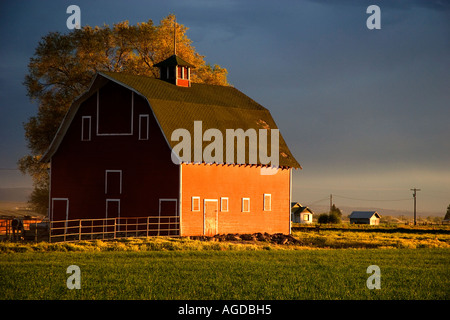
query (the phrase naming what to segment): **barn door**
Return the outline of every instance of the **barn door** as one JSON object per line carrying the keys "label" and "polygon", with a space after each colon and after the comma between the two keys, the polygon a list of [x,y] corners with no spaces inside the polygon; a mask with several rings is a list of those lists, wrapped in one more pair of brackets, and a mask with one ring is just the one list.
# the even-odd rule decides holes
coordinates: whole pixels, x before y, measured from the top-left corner
{"label": "barn door", "polygon": [[[68,222],[67,221],[69,218],[69,198],[52,198],[50,218],[51,222],[52,220],[51,226],[54,230],[52,229],[51,232],[52,235],[67,233]],[[54,222],[58,220],[60,222]]]}
{"label": "barn door", "polygon": [[217,220],[218,210],[218,200],[214,199],[205,199],[204,202],[204,235],[209,236],[213,236],[217,234],[218,232]]}
{"label": "barn door", "polygon": [[159,216],[158,231],[158,235],[166,236],[173,235],[178,235],[179,225],[179,221],[177,211],[177,199],[159,199]]}
{"label": "barn door", "polygon": [[67,198],[52,198],[52,208],[50,220],[55,221],[64,220],[68,220],[69,210],[69,199]]}
{"label": "barn door", "polygon": [[113,218],[120,218],[120,199],[106,199],[106,210],[104,226],[106,226],[106,231],[109,232],[114,232],[114,225],[118,224],[117,229],[118,232],[120,229],[120,219],[112,220],[110,219]]}

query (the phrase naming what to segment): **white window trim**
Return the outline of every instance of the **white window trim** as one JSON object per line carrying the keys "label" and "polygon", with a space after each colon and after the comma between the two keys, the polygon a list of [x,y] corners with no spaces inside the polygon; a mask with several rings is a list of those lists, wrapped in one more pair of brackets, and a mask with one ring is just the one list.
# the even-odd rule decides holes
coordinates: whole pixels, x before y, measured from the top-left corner
{"label": "white window trim", "polygon": [[178,213],[177,202],[178,200],[177,199],[169,198],[160,198],[159,201],[159,216],[161,213],[161,202],[165,201],[168,202],[175,202],[176,206],[175,204],[176,211],[175,215],[179,214]]}
{"label": "white window trim", "polygon": [[105,170],[105,194],[107,194],[108,180],[108,173],[120,173],[120,187],[119,194],[122,194],[122,170]]}
{"label": "white window trim", "polygon": [[69,198],[52,198],[52,207],[50,220],[53,221],[54,213],[54,201],[66,201],[66,220],[68,220],[69,212]]}
{"label": "white window trim", "polygon": [[[250,212],[250,198],[242,198],[241,208],[241,212]],[[248,211],[244,211],[244,201],[245,201],[248,200]]]}
{"label": "white window trim", "polygon": [[120,218],[120,199],[106,199],[106,212],[105,217],[107,220],[108,216],[108,203],[111,202],[117,202],[118,204],[118,217],[116,218]]}
{"label": "white window trim", "polygon": [[216,202],[216,206],[217,210],[216,209],[215,226],[216,231],[218,234],[218,209],[219,211],[218,204],[218,199],[204,199],[203,210],[203,235],[205,234],[206,228],[206,203],[209,202]]}
{"label": "white window trim", "polygon": [[[137,139],[142,140],[148,140],[149,138],[149,114],[140,114],[139,117],[139,134],[138,132],[139,138]],[[142,130],[141,125],[142,124],[141,119],[142,119],[145,118],[146,120],[146,127],[147,129],[146,136],[143,138],[141,135]]]}
{"label": "white window trim", "polygon": [[[271,209],[272,199],[271,194],[269,194],[265,193],[264,195],[263,193],[263,211],[272,211]],[[270,202],[270,208],[266,208],[266,204],[265,202],[266,196],[269,196]]]}
{"label": "white window trim", "polygon": [[[160,232],[161,220],[161,204],[163,201],[168,202],[175,202],[175,216],[179,216],[178,213],[178,201],[177,199],[169,198],[160,198],[159,201],[159,206],[158,223],[158,236]],[[179,225],[181,225],[181,222],[179,221],[180,222]]]}
{"label": "white window trim", "polygon": [[131,101],[131,132],[129,133],[99,133],[99,89],[97,92],[97,115],[96,134],[98,136],[128,136],[133,135],[133,127],[134,109],[134,93],[132,90]]}
{"label": "white window trim", "polygon": [[[91,116],[82,116],[81,131],[81,141],[91,141],[91,127],[92,125],[91,120]],[[89,119],[89,126],[88,139],[84,139],[84,129],[85,131],[84,124],[84,119]]]}
{"label": "white window trim", "polygon": [[[201,208],[201,206],[200,197],[198,196],[193,196],[191,199],[191,211],[194,212],[200,212]],[[198,200],[198,210],[194,210],[194,200]]]}
{"label": "white window trim", "polygon": [[[229,198],[227,197],[221,197],[220,200],[220,211],[223,212],[228,212],[229,210]],[[227,202],[227,207],[225,211],[223,207],[223,202],[221,201],[226,200]]]}

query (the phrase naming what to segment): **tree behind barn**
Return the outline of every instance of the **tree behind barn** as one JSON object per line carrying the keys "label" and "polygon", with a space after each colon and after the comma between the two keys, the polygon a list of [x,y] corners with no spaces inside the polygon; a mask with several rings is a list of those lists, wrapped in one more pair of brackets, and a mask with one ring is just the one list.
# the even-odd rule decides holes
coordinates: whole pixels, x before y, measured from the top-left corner
{"label": "tree behind barn", "polygon": [[[30,99],[38,105],[37,115],[30,117],[28,122],[24,124],[25,136],[30,153],[19,160],[19,169],[33,178],[34,189],[30,201],[36,211],[46,215],[48,204],[48,180],[47,165],[38,162],[49,146],[60,124],[72,101],[86,90],[97,71],[109,71],[124,72],[153,77],[158,77],[158,69],[153,67],[154,64],[163,60],[174,53],[173,36],[175,15],[168,15],[156,27],[151,20],[132,26],[126,21],[112,25],[92,28],[88,26],[63,34],[52,31],[41,39],[29,64],[24,84]],[[227,85],[227,70],[217,65],[211,66],[205,62],[204,57],[196,52],[191,40],[186,36],[187,28],[177,23],[176,28],[176,54],[196,67],[191,74],[192,82],[222,85]]]}

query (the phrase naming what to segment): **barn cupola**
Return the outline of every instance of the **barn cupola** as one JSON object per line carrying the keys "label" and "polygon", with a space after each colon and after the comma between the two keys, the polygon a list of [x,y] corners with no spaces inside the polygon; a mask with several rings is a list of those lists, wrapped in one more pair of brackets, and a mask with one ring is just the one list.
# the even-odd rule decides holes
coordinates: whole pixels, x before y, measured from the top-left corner
{"label": "barn cupola", "polygon": [[160,71],[160,79],[179,86],[186,87],[190,87],[190,69],[195,67],[174,54],[165,60],[158,63],[153,66],[158,67]]}

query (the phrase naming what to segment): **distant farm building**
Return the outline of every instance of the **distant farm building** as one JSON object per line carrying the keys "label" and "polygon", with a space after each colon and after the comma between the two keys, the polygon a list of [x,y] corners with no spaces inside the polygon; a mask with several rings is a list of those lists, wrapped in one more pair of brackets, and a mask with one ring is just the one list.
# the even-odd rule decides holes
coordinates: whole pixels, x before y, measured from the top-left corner
{"label": "distant farm building", "polygon": [[303,206],[299,203],[298,202],[294,202],[292,203],[291,204],[291,221],[295,223],[299,223],[308,224],[312,223],[313,216],[313,212],[310,208]]}
{"label": "distant farm building", "polygon": [[[301,167],[289,150],[280,133],[279,138],[279,162],[274,168],[259,159],[250,162],[250,150],[247,145],[244,164],[239,159],[238,148],[234,148],[232,160],[212,162],[198,161],[195,136],[200,133],[200,146],[204,150],[213,144],[201,136],[210,129],[220,131],[224,137],[229,130],[256,131],[278,129],[269,111],[234,87],[191,83],[190,70],[193,66],[175,55],[156,65],[160,70],[160,79],[139,75],[110,72],[98,72],[87,91],[73,102],[43,160],[50,165],[50,186],[49,217],[51,221],[82,219],[122,219],[138,217],[155,230],[148,235],[214,235],[220,233],[290,233],[291,169]],[[193,141],[191,150],[182,150],[192,155],[189,161],[181,161],[173,152],[180,138],[172,136],[177,128],[189,133]],[[126,229],[115,220],[106,226],[115,232]],[[270,167],[274,174],[264,175],[260,169]],[[198,130],[194,121],[201,121],[202,127]],[[254,151],[261,155],[259,144]],[[79,229],[88,228],[80,222]]]}
{"label": "distant farm building", "polygon": [[349,216],[351,225],[352,224],[360,224],[379,225],[381,215],[379,214],[375,211],[353,211]]}

